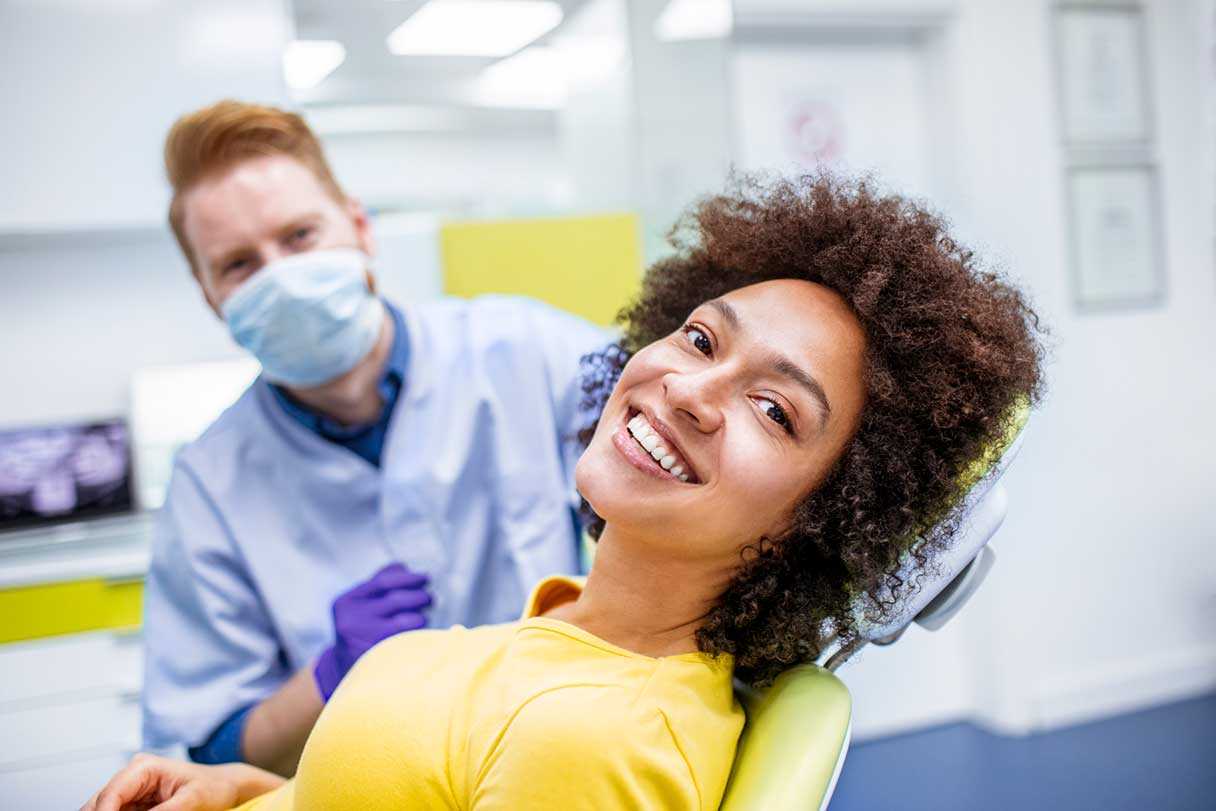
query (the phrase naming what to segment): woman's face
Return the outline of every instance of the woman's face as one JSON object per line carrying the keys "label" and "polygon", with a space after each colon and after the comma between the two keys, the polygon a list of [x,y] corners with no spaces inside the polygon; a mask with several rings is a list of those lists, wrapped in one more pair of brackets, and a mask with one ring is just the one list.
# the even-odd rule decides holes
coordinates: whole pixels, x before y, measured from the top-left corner
{"label": "woman's face", "polygon": [[741,288],[697,308],[679,331],[642,349],[628,362],[603,412],[594,437],[575,470],[579,490],[614,533],[620,531],[671,550],[684,558],[737,562],[739,549],[762,538],[780,538],[797,504],[821,481],[841,454],[857,424],[864,399],[863,370],[865,340],[862,327],[844,300],[829,288],[801,280],[777,280]]}

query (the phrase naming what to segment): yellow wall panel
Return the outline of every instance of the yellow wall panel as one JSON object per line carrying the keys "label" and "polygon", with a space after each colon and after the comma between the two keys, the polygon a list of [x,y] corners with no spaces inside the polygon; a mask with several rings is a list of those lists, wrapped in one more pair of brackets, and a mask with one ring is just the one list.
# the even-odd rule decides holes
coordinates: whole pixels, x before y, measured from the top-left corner
{"label": "yellow wall panel", "polygon": [[143,583],[139,581],[113,582],[101,579],[88,580],[0,590],[0,643],[4,643],[70,633],[137,626],[141,623]]}
{"label": "yellow wall panel", "polygon": [[642,264],[638,220],[631,214],[528,220],[450,223],[439,229],[445,293],[465,298],[490,293],[521,295],[535,298],[605,326],[638,290]]}

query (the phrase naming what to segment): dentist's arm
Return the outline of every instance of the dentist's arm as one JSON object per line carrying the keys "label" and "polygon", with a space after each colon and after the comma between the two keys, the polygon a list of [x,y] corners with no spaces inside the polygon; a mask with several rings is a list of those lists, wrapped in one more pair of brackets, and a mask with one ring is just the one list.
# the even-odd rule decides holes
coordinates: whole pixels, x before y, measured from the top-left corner
{"label": "dentist's arm", "polygon": [[240,737],[241,754],[247,763],[286,777],[294,775],[306,741],[324,706],[310,667],[306,667],[296,673],[274,693],[252,708],[246,719]]}
{"label": "dentist's arm", "polygon": [[248,715],[241,736],[242,753],[246,762],[285,775],[293,775],[308,736],[326,702],[358,659],[377,643],[392,635],[425,627],[426,619],[422,611],[431,604],[427,576],[410,571],[398,562],[383,568],[370,578],[337,598],[332,605],[335,642],[320,655],[314,667],[299,671],[275,693],[255,706]]}

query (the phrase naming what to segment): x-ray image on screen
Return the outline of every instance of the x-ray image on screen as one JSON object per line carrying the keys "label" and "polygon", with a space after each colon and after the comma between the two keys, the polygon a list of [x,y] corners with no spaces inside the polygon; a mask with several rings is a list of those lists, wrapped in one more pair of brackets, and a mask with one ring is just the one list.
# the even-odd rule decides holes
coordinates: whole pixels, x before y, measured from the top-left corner
{"label": "x-ray image on screen", "polygon": [[85,424],[0,431],[0,530],[128,511],[132,509],[129,430],[121,420]]}

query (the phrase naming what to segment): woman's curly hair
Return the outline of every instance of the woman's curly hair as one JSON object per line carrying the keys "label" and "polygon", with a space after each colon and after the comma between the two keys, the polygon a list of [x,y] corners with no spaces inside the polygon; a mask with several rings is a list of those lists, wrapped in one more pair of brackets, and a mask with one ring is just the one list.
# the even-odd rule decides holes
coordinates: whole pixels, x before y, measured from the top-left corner
{"label": "woman's curly hair", "polygon": [[[739,677],[761,685],[794,663],[817,660],[831,641],[850,645],[859,638],[860,623],[881,621],[915,585],[898,576],[901,560],[910,553],[922,571],[955,536],[961,476],[1006,436],[1019,403],[1036,403],[1042,386],[1039,320],[1021,293],[995,273],[978,268],[972,254],[948,237],[944,220],[904,198],[879,194],[870,182],[817,174],[791,179],[738,176],[725,194],[701,200],[678,222],[669,239],[676,252],[647,271],[639,296],[617,316],[625,326],[621,346],[584,358],[584,406],[597,416],[630,354],[680,328],[691,311],[706,301],[747,285],[775,279],[803,279],[831,287],[847,301],[866,332],[865,402],[857,430],[828,476],[797,507],[793,529],[779,539],[756,539],[744,549],[741,568],[696,635],[703,652],[733,654]],[[597,539],[605,523],[584,503],[590,534]],[[594,424],[579,434],[585,444],[594,432]]]}

